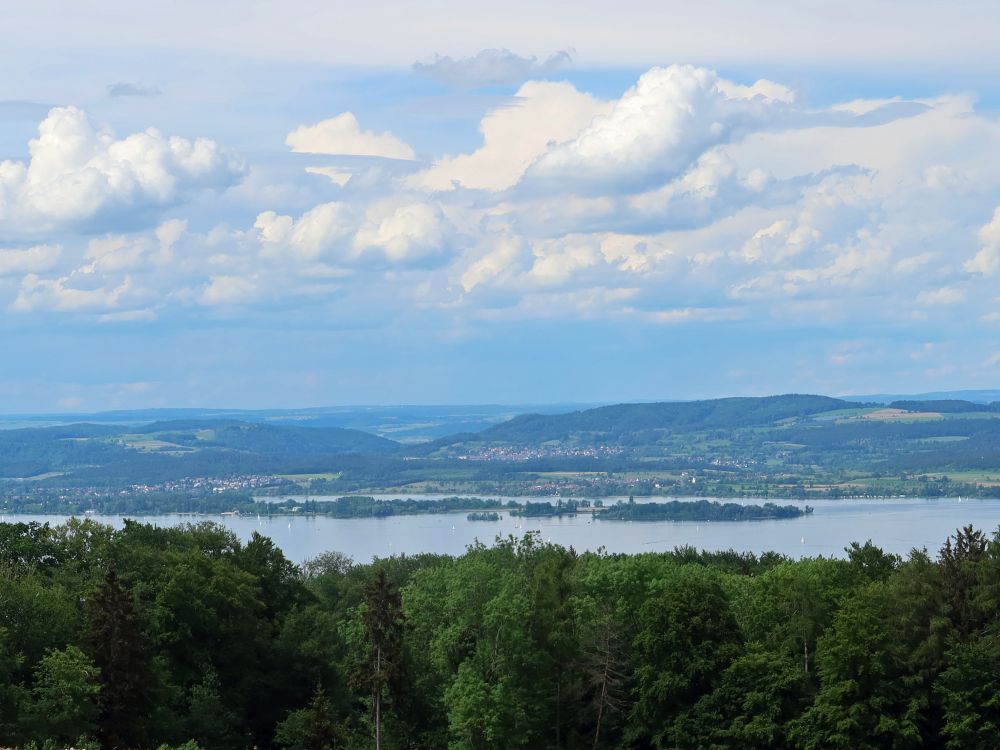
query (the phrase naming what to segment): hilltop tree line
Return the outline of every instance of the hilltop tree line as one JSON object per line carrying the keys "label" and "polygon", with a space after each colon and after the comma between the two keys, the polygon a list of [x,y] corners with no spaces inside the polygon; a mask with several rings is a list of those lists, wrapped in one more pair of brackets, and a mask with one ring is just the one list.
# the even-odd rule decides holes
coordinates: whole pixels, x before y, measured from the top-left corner
{"label": "hilltop tree line", "polygon": [[392,749],[581,748],[994,748],[1000,726],[1000,536],[961,529],[934,556],[918,549],[903,559],[868,544],[850,546],[844,559],[791,560],[776,554],[701,553],[688,549],[638,555],[582,554],[528,537],[471,547],[463,556],[399,556],[359,565],[334,552],[296,567],[264,536],[243,543],[224,528],[209,524],[161,528],[129,521],[120,531],[86,520],[64,525],[0,524],[0,746],[119,748],[200,747],[206,750],[364,748]]}

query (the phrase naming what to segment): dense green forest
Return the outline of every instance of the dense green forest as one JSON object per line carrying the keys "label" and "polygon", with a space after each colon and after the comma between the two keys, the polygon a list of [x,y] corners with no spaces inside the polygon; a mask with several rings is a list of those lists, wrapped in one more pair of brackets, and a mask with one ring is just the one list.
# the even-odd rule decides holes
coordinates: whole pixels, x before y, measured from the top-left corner
{"label": "dense green forest", "polygon": [[776,554],[700,553],[692,549],[637,555],[581,554],[528,537],[472,547],[462,556],[393,557],[359,565],[332,552],[297,568],[264,536],[244,542],[214,525],[160,528],[131,521],[118,531],[96,523],[75,521],[63,526],[0,524],[0,746],[147,748],[192,742],[207,750],[359,748],[397,748],[995,748],[1000,725],[1000,539],[964,528],[932,555],[917,549],[904,560],[867,544],[850,546],[844,559],[790,560]]}

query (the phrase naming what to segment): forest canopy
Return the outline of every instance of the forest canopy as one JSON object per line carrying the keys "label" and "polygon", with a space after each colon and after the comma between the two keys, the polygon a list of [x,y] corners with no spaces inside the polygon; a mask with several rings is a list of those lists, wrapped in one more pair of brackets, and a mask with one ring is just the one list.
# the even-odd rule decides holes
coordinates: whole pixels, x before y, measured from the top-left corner
{"label": "forest canopy", "polygon": [[1000,723],[1000,590],[1000,537],[962,528],[935,554],[916,549],[903,560],[868,543],[851,545],[844,559],[789,559],[777,554],[709,553],[687,548],[639,555],[581,554],[528,535],[470,547],[463,556],[395,556],[360,565],[333,551],[296,567],[263,535],[243,542],[223,527],[207,524],[160,528],[131,521],[119,529],[76,519],[64,525],[0,524],[0,746],[152,748],[190,743],[206,750],[354,748],[392,748],[993,748]]}

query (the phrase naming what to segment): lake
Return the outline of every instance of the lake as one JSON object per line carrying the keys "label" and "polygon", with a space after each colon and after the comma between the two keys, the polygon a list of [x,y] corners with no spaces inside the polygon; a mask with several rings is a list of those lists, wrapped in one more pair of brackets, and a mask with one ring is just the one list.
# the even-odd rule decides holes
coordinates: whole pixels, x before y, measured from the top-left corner
{"label": "lake", "polygon": [[[820,556],[844,556],[844,546],[869,539],[886,550],[904,555],[917,546],[935,553],[956,528],[970,524],[991,533],[1000,525],[1000,499],[945,499],[839,500],[809,500],[815,513],[795,519],[745,522],[636,522],[596,521],[588,514],[545,519],[512,518],[505,513],[498,522],[467,521],[465,513],[353,519],[283,516],[274,518],[173,515],[152,516],[140,519],[161,526],[208,519],[232,529],[241,539],[248,539],[254,531],[271,537],[290,559],[300,562],[328,550],[338,550],[363,563],[376,556],[430,552],[457,555],[477,540],[491,544],[497,535],[521,535],[530,530],[538,531],[542,539],[584,551],[604,547],[610,552],[666,551],[685,544],[708,550],[734,549],[758,553],[771,550],[795,557]],[[31,521],[60,523],[65,516],[5,515],[0,520],[8,522]],[[115,516],[92,516],[95,520],[121,527],[123,518]],[[808,504],[804,502],[779,500],[777,504]],[[605,498],[606,505],[614,502],[616,498]]]}

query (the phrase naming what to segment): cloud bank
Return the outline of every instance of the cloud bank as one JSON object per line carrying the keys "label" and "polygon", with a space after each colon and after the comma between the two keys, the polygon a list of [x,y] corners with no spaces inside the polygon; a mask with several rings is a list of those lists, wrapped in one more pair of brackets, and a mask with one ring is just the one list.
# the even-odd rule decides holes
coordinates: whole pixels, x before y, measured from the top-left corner
{"label": "cloud bank", "polygon": [[[944,325],[953,320],[992,331],[1000,320],[995,281],[1000,261],[1000,125],[962,96],[854,101],[810,109],[797,92],[775,81],[730,81],[708,69],[682,65],[649,69],[616,98],[602,98],[563,81],[527,81],[508,102],[483,113],[477,145],[424,158],[394,133],[365,130],[350,112],[292,130],[286,139],[293,152],[375,158],[340,167],[313,167],[336,183],[317,187],[323,200],[287,199],[297,207],[279,206],[276,196],[300,196],[293,185],[267,184],[240,192],[248,218],[192,226],[184,221],[184,200],[201,190],[225,188],[242,178],[242,167],[221,145],[145,131],[118,140],[71,107],[52,110],[29,147],[30,160],[0,165],[0,215],[6,235],[17,236],[45,226],[71,228],[121,211],[175,208],[142,230],[121,229],[5,243],[0,251],[0,301],[14,314],[85,316],[112,325],[189,314],[261,316],[308,315],[320,320],[390,326],[425,320],[443,332],[531,320],[587,320],[672,328],[739,325],[880,326]],[[408,161],[408,171],[384,168],[381,160]]]}

